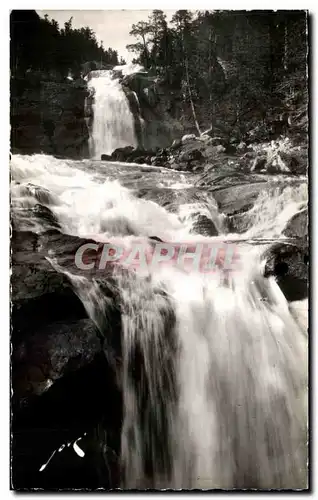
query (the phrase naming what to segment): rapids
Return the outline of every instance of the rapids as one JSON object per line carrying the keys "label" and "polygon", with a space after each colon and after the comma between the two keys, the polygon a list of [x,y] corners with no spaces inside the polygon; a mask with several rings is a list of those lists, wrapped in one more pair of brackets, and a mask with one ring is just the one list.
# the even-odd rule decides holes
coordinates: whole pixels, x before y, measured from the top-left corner
{"label": "rapids", "polygon": [[[119,375],[124,405],[121,445],[122,488],[230,489],[235,488],[304,488],[307,484],[307,327],[303,314],[301,320],[290,307],[274,278],[264,278],[264,251],[275,241],[285,239],[282,233],[287,221],[307,203],[307,183],[267,191],[261,194],[251,210],[245,214],[249,227],[244,234],[228,234],[225,217],[219,212],[213,197],[200,190],[194,202],[191,192],[195,176],[148,167],[103,162],[59,160],[45,155],[22,156],[14,155],[11,162],[11,199],[15,229],[42,232],[48,229],[34,213],[34,207],[40,204],[50,210],[64,233],[104,241],[119,236],[128,243],[134,239],[146,240],[153,235],[166,242],[235,240],[241,256],[242,270],[225,277],[221,270],[211,277],[177,268],[155,271],[147,277],[115,270],[111,278],[116,287],[121,316],[121,351],[122,363]],[[71,274],[51,258],[52,265],[61,272],[68,273],[88,313],[108,342],[106,326],[111,319],[106,316],[111,300],[95,279]],[[118,124],[104,118],[108,110],[102,107],[95,114],[94,127],[119,127],[115,145],[105,132],[95,131],[94,155],[110,151],[116,146],[133,143],[133,132],[124,107]],[[211,238],[195,233],[193,223],[198,214],[211,218],[220,235]],[[152,200],[153,191],[163,189],[176,201],[182,192],[181,202],[163,206]],[[107,84],[113,93],[115,107],[119,87],[106,76],[94,82],[95,88]],[[260,245],[250,244],[256,239],[267,239]]]}

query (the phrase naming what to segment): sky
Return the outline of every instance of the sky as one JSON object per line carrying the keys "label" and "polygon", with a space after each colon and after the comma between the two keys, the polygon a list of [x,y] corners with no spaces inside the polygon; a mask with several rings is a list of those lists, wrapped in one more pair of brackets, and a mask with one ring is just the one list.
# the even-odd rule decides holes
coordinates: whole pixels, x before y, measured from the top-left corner
{"label": "sky", "polygon": [[[142,20],[146,20],[152,11],[150,10],[36,10],[41,17],[48,13],[49,19],[54,18],[59,24],[61,28],[73,15],[73,27],[78,28],[88,26],[94,31],[99,42],[103,41],[103,46],[106,48],[111,47],[118,51],[119,56],[122,56],[128,62],[133,59],[134,54],[127,51],[126,44],[134,43],[135,39],[129,35],[132,24]],[[176,10],[164,10],[169,22]]]}

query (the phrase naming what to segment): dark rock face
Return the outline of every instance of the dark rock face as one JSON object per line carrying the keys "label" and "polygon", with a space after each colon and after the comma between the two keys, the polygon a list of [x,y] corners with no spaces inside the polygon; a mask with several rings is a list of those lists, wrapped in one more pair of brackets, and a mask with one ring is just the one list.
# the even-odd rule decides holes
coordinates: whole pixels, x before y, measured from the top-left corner
{"label": "dark rock face", "polygon": [[201,235],[213,237],[218,235],[218,232],[215,225],[212,220],[212,219],[204,215],[200,214],[198,214],[192,228],[192,231],[196,233]]}
{"label": "dark rock face", "polygon": [[308,236],[308,208],[306,208],[301,211],[293,216],[292,218],[288,223],[284,231],[283,232],[285,236],[292,238],[301,238],[307,240]]}
{"label": "dark rock face", "polygon": [[[161,86],[157,79],[145,73],[137,73],[127,76],[122,79],[123,88],[130,103],[131,110],[135,119],[135,124],[139,146],[147,150],[153,150],[157,148],[169,147],[175,137],[183,135],[183,128],[179,120],[175,117],[172,109],[176,100],[171,98],[169,91],[165,87]],[[145,125],[141,126],[141,119]]]}
{"label": "dark rock face", "polygon": [[34,395],[40,395],[46,390],[57,380],[69,372],[78,370],[82,367],[88,365],[93,361],[96,354],[101,351],[101,344],[96,327],[90,319],[80,319],[79,320],[54,322],[39,326],[34,333],[28,332],[15,348],[12,358],[13,366],[13,386],[14,398],[20,401],[29,399]]}
{"label": "dark rock face", "polygon": [[43,153],[64,157],[75,158],[88,157],[88,131],[85,120],[84,111],[84,105],[87,94],[86,82],[82,80],[72,81],[44,81],[40,75],[34,75],[11,79],[11,147],[13,152],[26,154]]}
{"label": "dark rock face", "polygon": [[110,161],[112,160],[112,156],[111,155],[103,154],[101,156],[101,161]]}
{"label": "dark rock face", "polygon": [[265,276],[275,275],[277,281],[287,300],[292,301],[301,300],[308,297],[308,266],[309,262],[308,247],[308,209],[306,208],[294,215],[288,223],[284,231],[284,235],[295,241],[291,244],[280,242],[273,246],[268,253],[268,258],[265,270]]}
{"label": "dark rock face", "polygon": [[300,244],[298,245],[292,245],[281,243],[277,243],[268,252],[267,257],[268,257],[265,270],[265,276],[275,276],[276,280],[287,300],[291,302],[301,300],[308,297],[308,248]]}
{"label": "dark rock face", "polygon": [[[122,415],[121,393],[114,367],[114,355],[104,342],[111,332],[97,327],[88,317],[82,303],[75,293],[67,276],[55,270],[45,257],[51,250],[60,265],[74,272],[74,256],[77,249],[86,240],[61,234],[57,229],[42,234],[12,231],[12,312],[11,317],[12,369],[12,456],[12,484],[15,489],[38,488],[50,489],[61,488],[114,488],[119,486],[119,470],[120,434]],[[86,456],[82,459],[73,450],[74,441],[82,436],[80,446]],[[113,317],[112,324],[118,338],[120,334],[120,323]],[[56,451],[46,469],[40,472],[40,468]],[[104,430],[107,429],[107,449]]]}
{"label": "dark rock face", "polygon": [[[12,485],[16,490],[40,488],[47,490],[84,488],[89,489],[104,488],[108,489],[119,487],[120,470],[118,457],[120,452],[120,432],[122,417],[122,404],[120,392],[104,355],[100,353],[95,356],[92,362],[74,371],[71,366],[53,385],[40,396],[36,396],[28,405],[13,413],[12,428]],[[73,447],[74,443],[79,438],[83,438],[77,443],[86,456],[81,457],[76,454]],[[45,469],[40,470],[49,461]],[[104,430],[107,429],[107,438]]]}

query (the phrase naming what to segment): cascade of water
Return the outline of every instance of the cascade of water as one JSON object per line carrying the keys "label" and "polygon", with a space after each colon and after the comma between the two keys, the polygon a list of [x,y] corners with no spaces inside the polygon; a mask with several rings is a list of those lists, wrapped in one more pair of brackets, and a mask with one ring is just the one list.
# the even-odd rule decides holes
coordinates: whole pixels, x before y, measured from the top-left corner
{"label": "cascade of water", "polygon": [[[302,488],[306,486],[306,371],[306,335],[291,313],[287,301],[273,278],[264,279],[262,256],[266,247],[251,247],[243,243],[248,235],[256,236],[266,228],[266,238],[279,237],[288,219],[301,208],[306,199],[305,186],[260,196],[251,212],[247,215],[250,225],[246,233],[237,237],[242,263],[241,270],[226,277],[221,271],[209,276],[174,268],[155,271],[145,279],[137,274],[114,271],[112,278],[116,285],[121,316],[122,373],[121,378],[124,402],[124,418],[122,430],[121,458],[123,471],[122,488]],[[94,175],[76,169],[73,163],[41,156],[35,158],[15,156],[13,160],[13,178],[23,183],[12,187],[16,205],[26,203],[23,182],[30,181],[51,193],[47,202],[59,221],[64,231],[82,236],[98,235],[101,240],[120,234],[123,238],[157,236],[166,241],[196,240],[186,223],[185,204],[179,214],[171,214],[154,202],[136,198],[133,192],[121,186],[118,181],[96,182]],[[89,282],[88,278],[71,276],[76,290],[91,317],[101,330],[102,311],[108,308],[110,297],[103,297],[97,281]],[[34,194],[27,192],[28,204]],[[217,208],[212,205],[210,216]]]}
{"label": "cascade of water", "polygon": [[110,154],[117,148],[127,146],[137,146],[137,141],[135,136],[134,119],[129,107],[128,101],[120,83],[111,70],[103,70],[101,71],[94,71],[88,81],[88,86],[94,94],[93,115],[93,122],[90,134],[90,153],[93,158],[100,159],[101,154]]}

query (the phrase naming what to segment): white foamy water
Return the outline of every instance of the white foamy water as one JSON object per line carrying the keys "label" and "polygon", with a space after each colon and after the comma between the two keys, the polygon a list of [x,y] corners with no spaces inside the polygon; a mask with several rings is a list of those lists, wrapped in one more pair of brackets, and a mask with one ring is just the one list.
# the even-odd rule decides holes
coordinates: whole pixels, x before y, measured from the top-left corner
{"label": "white foamy water", "polygon": [[94,71],[88,81],[88,88],[94,93],[93,116],[93,123],[90,138],[90,153],[93,158],[100,159],[101,154],[111,154],[116,148],[127,146],[137,146],[137,141],[135,136],[134,119],[130,110],[127,98],[118,79],[114,77],[114,73],[110,70],[104,70],[102,71]]}
{"label": "white foamy water", "polygon": [[260,236],[264,238],[270,237],[275,238],[280,236],[288,221],[300,210],[305,207],[308,201],[308,184],[304,182],[297,186],[288,186],[283,189],[277,187],[273,191],[261,193],[254,206],[244,217],[248,218],[250,227],[244,235],[248,237],[255,237]]}
{"label": "white foamy water", "polygon": [[[213,277],[174,268],[155,271],[146,279],[138,274],[124,275],[118,270],[113,276],[121,314],[121,331],[115,332],[122,337],[122,368],[118,378],[122,384],[124,407],[121,447],[122,488],[305,488],[307,483],[307,337],[304,304],[289,305],[274,278],[265,279],[263,255],[267,245],[255,247],[244,244],[247,237],[279,238],[289,218],[301,209],[306,199],[306,184],[260,195],[253,209],[247,214],[249,227],[243,235],[235,235],[242,258],[242,270],[227,276],[218,270]],[[64,232],[81,236],[95,236],[101,241],[120,235],[124,238],[157,236],[166,241],[208,240],[191,232],[191,213],[201,208],[190,203],[182,205],[177,213],[171,213],[154,202],[138,198],[133,191],[122,186],[118,180],[103,178],[102,173],[80,169],[76,162],[59,160],[41,155],[30,157],[17,155],[12,158],[12,194],[13,210],[17,213],[37,203],[36,197],[47,195],[46,204],[56,217]],[[111,296],[105,296],[97,281],[91,282],[87,276],[70,276],[75,291],[82,300],[88,314],[106,337],[111,319]],[[202,205],[203,214],[222,224],[212,199],[210,205]],[[41,187],[40,195],[26,189],[29,183]],[[69,272],[58,267],[52,258],[52,263],[61,272]],[[26,221],[19,218],[22,229]],[[220,235],[211,241],[226,238]]]}

